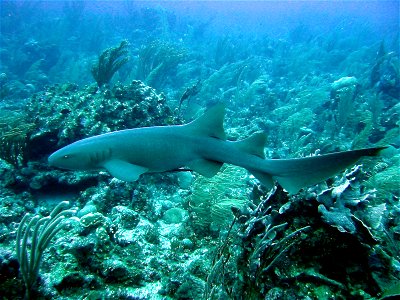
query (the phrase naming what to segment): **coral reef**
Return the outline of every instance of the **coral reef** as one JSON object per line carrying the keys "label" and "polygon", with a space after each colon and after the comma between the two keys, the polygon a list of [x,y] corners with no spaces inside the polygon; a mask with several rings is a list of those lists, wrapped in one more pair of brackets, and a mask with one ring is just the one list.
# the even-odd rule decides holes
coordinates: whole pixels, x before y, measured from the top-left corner
{"label": "coral reef", "polygon": [[[398,274],[398,255],[391,253],[382,253],[377,246],[378,242],[390,243],[391,239],[385,236],[385,232],[391,231],[388,227],[392,217],[385,212],[388,208],[386,204],[372,205],[367,204],[375,199],[374,191],[363,192],[354,175],[363,171],[356,167],[326,191],[321,190],[317,197],[305,200],[302,196],[289,200],[287,195],[279,188],[268,194],[257,192],[258,206],[252,206],[243,210],[235,210],[235,218],[229,230],[221,241],[213,261],[212,268],[208,276],[205,297],[210,300],[218,297],[235,298],[238,294],[242,298],[274,297],[294,292],[305,297],[320,298],[323,293],[333,293],[342,297],[365,297],[385,290],[396,281],[393,277],[388,279],[387,273]],[[362,286],[359,290],[348,288],[353,285]],[[292,218],[301,211],[303,218]],[[340,276],[344,271],[348,275],[347,280]],[[373,255],[374,261],[368,260]],[[395,209],[392,203],[390,210]],[[324,286],[323,290],[316,286]]]}
{"label": "coral reef", "polygon": [[[116,130],[154,125],[167,125],[175,122],[164,96],[139,81],[134,81],[126,86],[117,83],[111,90],[100,90],[92,86],[80,90],[75,86],[69,84],[49,87],[45,92],[35,94],[30,100],[26,109],[29,116],[41,130],[32,133],[30,137],[31,148],[38,150],[41,145],[46,145],[45,154],[79,139]],[[49,149],[50,144],[54,145]]]}
{"label": "coral reef", "polygon": [[[248,2],[189,2],[182,5],[171,2],[103,1],[1,1],[0,17],[0,299],[24,299],[26,291],[38,299],[337,299],[385,299],[398,295],[400,276],[400,214],[399,167],[400,127],[398,23],[398,2],[363,2],[362,18],[353,10],[358,4],[325,2],[323,6],[330,9],[321,15],[315,5],[304,2],[294,15],[285,4],[281,15],[273,8],[280,3],[253,2],[250,15]],[[214,178],[205,178],[187,169],[158,174],[146,174],[134,183],[121,182],[102,171],[85,172],[58,170],[47,165],[48,154],[72,142],[95,135],[129,128],[188,123],[206,107],[221,101],[226,107],[225,126],[230,142],[263,130],[268,137],[265,156],[269,158],[301,157],[343,150],[390,145],[378,158],[361,160],[357,166],[294,195],[288,195],[280,186],[269,191],[245,170],[225,165]],[[67,221],[48,222],[54,208],[68,200],[77,213]]]}

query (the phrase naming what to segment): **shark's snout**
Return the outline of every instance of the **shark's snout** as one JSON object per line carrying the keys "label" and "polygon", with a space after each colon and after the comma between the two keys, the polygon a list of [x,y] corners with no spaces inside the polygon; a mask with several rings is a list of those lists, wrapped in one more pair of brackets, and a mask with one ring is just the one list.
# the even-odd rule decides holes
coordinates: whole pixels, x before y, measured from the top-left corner
{"label": "shark's snout", "polygon": [[66,169],[76,169],[75,165],[77,160],[72,158],[76,155],[71,155],[65,150],[67,149],[63,148],[55,152],[48,157],[48,164],[51,166]]}
{"label": "shark's snout", "polygon": [[48,164],[51,166],[55,166],[55,160],[54,153],[52,154],[48,157]]}

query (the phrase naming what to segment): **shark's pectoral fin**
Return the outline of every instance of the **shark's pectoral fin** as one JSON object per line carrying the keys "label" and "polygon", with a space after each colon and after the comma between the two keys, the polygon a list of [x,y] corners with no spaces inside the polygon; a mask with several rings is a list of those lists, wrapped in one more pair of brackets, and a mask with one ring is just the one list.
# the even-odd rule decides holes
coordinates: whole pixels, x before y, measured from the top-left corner
{"label": "shark's pectoral fin", "polygon": [[148,171],[148,168],[132,164],[122,160],[114,159],[115,160],[111,160],[104,162],[103,167],[114,177],[121,180],[130,182],[135,181],[139,178],[140,175]]}
{"label": "shark's pectoral fin", "polygon": [[223,163],[204,159],[198,159],[193,161],[188,164],[188,167],[196,172],[197,172],[206,177],[211,177],[217,174],[221,167],[222,167]]}
{"label": "shark's pectoral fin", "polygon": [[269,189],[271,189],[275,185],[272,177],[270,174],[257,171],[251,169],[247,170],[264,185]]}

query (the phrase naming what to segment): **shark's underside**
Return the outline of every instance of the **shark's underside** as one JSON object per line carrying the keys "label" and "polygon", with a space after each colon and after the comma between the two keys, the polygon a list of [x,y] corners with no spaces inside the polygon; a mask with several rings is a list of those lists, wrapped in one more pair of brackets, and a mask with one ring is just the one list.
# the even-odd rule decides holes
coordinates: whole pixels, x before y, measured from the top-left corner
{"label": "shark's underside", "polygon": [[244,140],[233,142],[227,140],[223,127],[224,111],[224,106],[218,104],[206,111],[202,116],[190,123],[184,125],[164,126],[131,129],[113,132],[81,140],[71,144],[53,153],[49,158],[50,165],[73,170],[88,170],[105,169],[113,176],[124,181],[136,181],[141,174],[151,172],[162,172],[176,170],[183,167],[187,167],[205,176],[210,177],[215,175],[224,163],[232,164],[245,168],[268,187],[272,187],[276,181],[291,193],[296,193],[302,188],[322,181],[352,165],[363,156],[375,156],[386,147],[381,147],[339,152],[323,155],[294,159],[265,159],[264,150],[266,139],[265,133],[256,133]]}

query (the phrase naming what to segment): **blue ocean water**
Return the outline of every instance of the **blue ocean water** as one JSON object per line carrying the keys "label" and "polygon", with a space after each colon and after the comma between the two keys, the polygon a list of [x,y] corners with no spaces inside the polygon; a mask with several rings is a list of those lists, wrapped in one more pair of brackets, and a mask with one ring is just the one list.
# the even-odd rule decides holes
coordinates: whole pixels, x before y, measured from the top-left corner
{"label": "blue ocean water", "polygon": [[[400,275],[400,198],[399,150],[400,144],[399,1],[51,1],[2,1],[0,8],[0,299],[295,299],[299,298],[322,299],[376,299],[398,295]],[[237,141],[262,131],[267,137],[264,151],[259,149],[260,140],[255,138],[239,149],[270,159],[300,158],[334,152],[376,147],[389,147],[378,157],[368,157],[316,185],[306,186],[297,194],[288,194],[279,184],[271,190],[243,168],[224,164],[219,173],[210,178],[200,175],[195,167],[143,175],[135,182],[127,182],[114,178],[120,171],[103,168],[99,170],[65,170],[49,165],[48,158],[55,151],[83,138],[131,128],[181,125],[192,121],[218,102],[225,106],[224,127],[229,141]],[[312,166],[298,169],[299,178],[316,176]],[[94,162],[106,159],[108,154],[100,151],[89,159]],[[158,141],[150,141],[147,147],[156,148]]]}

